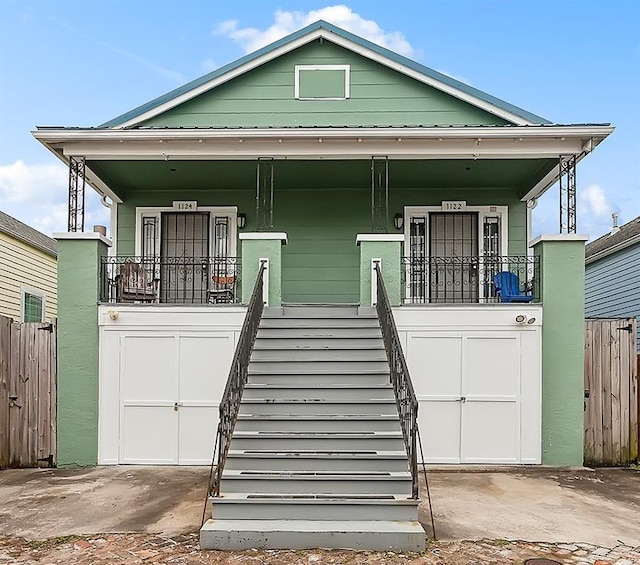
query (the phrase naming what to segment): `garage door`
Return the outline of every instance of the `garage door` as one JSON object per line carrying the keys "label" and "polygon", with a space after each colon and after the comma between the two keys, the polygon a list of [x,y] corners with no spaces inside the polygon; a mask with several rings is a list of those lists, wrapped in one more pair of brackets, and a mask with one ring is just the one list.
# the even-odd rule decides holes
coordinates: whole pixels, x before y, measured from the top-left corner
{"label": "garage door", "polygon": [[119,463],[140,464],[156,464],[211,465],[217,422],[218,408],[233,351],[233,334],[165,334],[132,333],[120,336],[119,358],[120,390],[120,418]]}
{"label": "garage door", "polygon": [[[407,336],[407,357],[417,396],[420,401],[419,420],[426,461],[434,463],[475,463],[502,464],[532,462],[522,451],[523,437],[539,428],[535,407],[522,410],[523,379],[532,378],[523,367],[522,334],[517,332],[437,333],[423,332]],[[528,420],[524,424],[527,431],[523,435],[523,417]],[[537,402],[537,395],[530,402]]]}

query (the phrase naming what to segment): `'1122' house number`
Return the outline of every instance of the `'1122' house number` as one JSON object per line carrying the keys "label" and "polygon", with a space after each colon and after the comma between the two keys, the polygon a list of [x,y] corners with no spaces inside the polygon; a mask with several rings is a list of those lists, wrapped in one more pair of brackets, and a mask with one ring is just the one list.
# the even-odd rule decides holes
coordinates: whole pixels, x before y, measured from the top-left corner
{"label": "'1122' house number", "polygon": [[462,211],[466,209],[467,203],[466,201],[442,201],[441,206],[442,211]]}

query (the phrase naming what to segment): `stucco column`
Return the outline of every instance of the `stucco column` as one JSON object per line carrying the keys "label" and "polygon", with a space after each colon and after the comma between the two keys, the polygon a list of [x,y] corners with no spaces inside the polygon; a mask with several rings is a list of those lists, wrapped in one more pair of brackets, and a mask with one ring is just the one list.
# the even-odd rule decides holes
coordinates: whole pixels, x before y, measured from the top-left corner
{"label": "stucco column", "polygon": [[95,233],[74,232],[54,234],[58,249],[58,337],[57,461],[59,467],[97,465],[98,437],[98,324],[99,278],[101,257],[106,255],[111,242],[101,234]]}
{"label": "stucco column", "polygon": [[282,304],[281,264],[282,248],[287,242],[287,233],[275,232],[256,232],[254,233],[242,233],[239,237],[242,242],[242,302],[247,305],[252,294],[261,259],[268,259],[267,281],[268,289],[267,306],[277,307]]}
{"label": "stucco column", "polygon": [[583,464],[583,446],[584,426],[583,422],[584,356],[584,249],[587,236],[571,234],[567,235],[544,235],[535,239],[531,245],[540,262],[541,278],[540,296],[543,308],[542,343],[542,463],[555,466],[562,465],[578,466]]}
{"label": "stucco column", "polygon": [[380,259],[381,270],[383,274],[383,280],[392,306],[399,305],[401,300],[401,246],[404,236],[400,234],[358,234],[355,241],[360,248],[360,306],[367,307],[372,305],[372,286],[373,282],[372,259]]}

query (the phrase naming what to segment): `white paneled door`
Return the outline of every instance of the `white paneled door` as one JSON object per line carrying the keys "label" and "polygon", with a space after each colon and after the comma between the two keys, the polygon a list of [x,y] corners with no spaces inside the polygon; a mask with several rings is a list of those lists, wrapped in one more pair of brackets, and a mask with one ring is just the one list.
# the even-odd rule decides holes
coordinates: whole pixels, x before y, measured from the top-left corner
{"label": "white paneled door", "polygon": [[217,376],[228,371],[233,351],[233,333],[167,333],[169,334],[132,332],[120,336],[120,421],[119,462],[133,464],[162,464],[207,465],[211,463],[217,423],[218,407],[225,381]]}
{"label": "white paneled door", "polygon": [[426,461],[433,463],[521,463],[521,383],[523,378],[521,336],[519,332],[418,332],[407,332],[407,358],[417,396],[420,401],[419,420]]}

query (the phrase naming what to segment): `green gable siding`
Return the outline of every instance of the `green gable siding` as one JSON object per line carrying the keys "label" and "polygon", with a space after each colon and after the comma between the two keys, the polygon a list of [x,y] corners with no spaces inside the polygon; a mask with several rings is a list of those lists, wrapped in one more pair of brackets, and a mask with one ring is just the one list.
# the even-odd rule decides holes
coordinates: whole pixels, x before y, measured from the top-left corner
{"label": "green gable siding", "polygon": [[[329,42],[315,41],[265,64],[143,123],[142,126],[189,127],[243,127],[342,126],[469,125],[506,125],[506,121],[389,68]],[[294,99],[295,65],[350,64],[351,97],[346,100],[298,100]]]}

